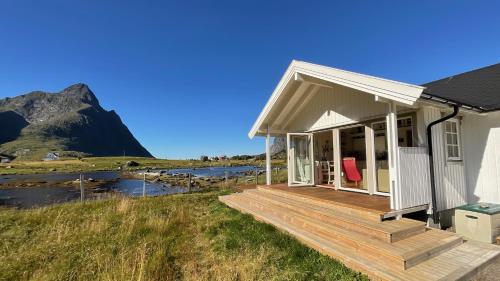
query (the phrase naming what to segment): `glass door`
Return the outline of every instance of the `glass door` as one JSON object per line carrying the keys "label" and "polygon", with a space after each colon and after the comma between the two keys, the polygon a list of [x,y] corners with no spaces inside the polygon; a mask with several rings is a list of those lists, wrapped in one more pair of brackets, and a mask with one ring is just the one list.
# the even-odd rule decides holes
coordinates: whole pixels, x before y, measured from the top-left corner
{"label": "glass door", "polygon": [[313,171],[314,167],[312,134],[304,133],[287,133],[288,156],[289,186],[300,186],[313,185]]}
{"label": "glass door", "polygon": [[388,151],[386,123],[387,122],[383,121],[381,122],[377,122],[372,124],[372,128],[374,133],[374,148],[375,170],[375,175],[376,185],[375,194],[386,195],[390,193],[390,178],[389,174]]}

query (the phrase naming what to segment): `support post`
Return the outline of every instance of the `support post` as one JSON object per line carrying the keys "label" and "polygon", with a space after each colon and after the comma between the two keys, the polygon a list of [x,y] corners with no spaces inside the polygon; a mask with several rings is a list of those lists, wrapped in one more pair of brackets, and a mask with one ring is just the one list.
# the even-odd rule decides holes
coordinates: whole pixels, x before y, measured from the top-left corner
{"label": "support post", "polygon": [[337,190],[341,187],[342,181],[342,163],[341,154],[340,147],[341,149],[340,133],[339,129],[333,129],[332,132],[333,142],[332,142],[334,166],[334,180],[335,184],[334,189]]}
{"label": "support post", "polygon": [[365,126],[365,134],[366,156],[367,177],[366,181],[368,185],[367,189],[370,195],[374,194],[376,192],[377,180],[376,173],[375,148],[374,136],[374,132],[371,126]]}
{"label": "support post", "polygon": [[397,116],[397,110],[396,105],[393,101],[388,104],[388,112],[386,117],[387,131],[388,156],[389,162],[390,188],[390,205],[391,209],[398,210],[400,209],[400,199],[399,197],[400,193],[399,188],[398,147],[398,139]]}
{"label": "support post", "polygon": [[272,173],[271,160],[270,141],[271,135],[270,137],[269,128],[266,137],[266,185],[271,185],[272,181]]}

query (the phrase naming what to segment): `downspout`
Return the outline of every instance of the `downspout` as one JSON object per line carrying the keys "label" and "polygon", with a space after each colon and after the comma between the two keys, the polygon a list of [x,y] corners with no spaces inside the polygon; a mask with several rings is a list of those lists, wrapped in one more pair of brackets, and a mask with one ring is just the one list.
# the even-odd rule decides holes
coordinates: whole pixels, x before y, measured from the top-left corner
{"label": "downspout", "polygon": [[430,169],[431,190],[432,204],[432,210],[433,214],[432,215],[434,223],[439,223],[439,215],[437,209],[437,201],[436,190],[435,179],[433,151],[432,134],[432,130],[431,130],[433,126],[455,117],[459,111],[459,105],[454,104],[453,107],[453,113],[437,120],[430,123],[427,127],[427,136],[428,150]]}

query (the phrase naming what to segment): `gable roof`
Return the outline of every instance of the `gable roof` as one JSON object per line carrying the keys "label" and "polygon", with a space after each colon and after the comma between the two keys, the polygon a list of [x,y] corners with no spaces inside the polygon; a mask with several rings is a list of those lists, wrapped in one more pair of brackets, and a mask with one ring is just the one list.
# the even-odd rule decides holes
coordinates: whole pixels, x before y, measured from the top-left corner
{"label": "gable roof", "polygon": [[421,85],[425,87],[424,93],[433,96],[465,105],[473,107],[481,111],[489,111],[500,110],[500,63],[452,76]]}
{"label": "gable roof", "polygon": [[293,60],[278,84],[270,98],[252,127],[248,135],[251,138],[258,134],[264,134],[267,126],[269,122],[268,117],[273,108],[284,92],[291,90],[289,85],[295,81],[306,80],[320,81],[326,83],[331,83],[343,86],[386,99],[396,101],[404,104],[413,105],[423,92],[424,87],[381,78],[357,73],[334,68],[305,62]]}

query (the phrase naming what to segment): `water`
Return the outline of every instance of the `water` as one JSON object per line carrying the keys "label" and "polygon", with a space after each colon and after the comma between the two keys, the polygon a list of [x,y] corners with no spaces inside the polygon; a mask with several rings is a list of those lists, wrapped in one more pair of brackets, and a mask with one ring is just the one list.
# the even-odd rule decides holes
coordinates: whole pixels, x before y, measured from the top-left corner
{"label": "water", "polygon": [[[51,187],[43,186],[41,187],[25,187],[0,189],[0,205],[4,205],[21,208],[28,208],[72,201],[76,200],[80,200],[80,190],[76,187]],[[91,199],[106,198],[115,193],[127,196],[137,197],[143,195],[143,181],[136,179],[120,179],[115,182],[105,184],[99,187],[99,190],[104,190],[104,193],[96,193],[86,189],[85,199]],[[146,196],[157,196],[188,192],[188,188],[173,186],[162,183],[154,183],[146,182]],[[192,188],[192,191],[196,191],[198,188]]]}
{"label": "water", "polygon": [[[190,173],[198,177],[224,177],[227,170],[229,176],[241,175],[246,172],[255,170],[256,166],[234,166],[228,167],[216,166],[218,167],[194,168],[186,168],[162,170],[156,170],[159,171],[163,171],[169,174],[185,174]],[[8,183],[17,181],[34,182],[57,182],[72,181],[79,178],[80,173],[44,173],[42,174],[14,175],[0,175],[0,184]],[[87,172],[83,173],[85,178],[92,178],[96,180],[114,180],[120,178],[121,174],[119,171],[99,171],[95,172]]]}
{"label": "water", "polygon": [[[0,188],[0,205],[13,206],[20,208],[28,208],[66,202],[80,199],[80,192],[79,188],[74,186],[60,187],[51,187],[49,183],[63,182],[72,181],[79,178],[79,173],[48,173],[44,174],[16,175],[0,175],[0,184],[22,181],[25,182],[47,182],[49,186],[30,187]],[[114,193],[135,197],[143,195],[143,181],[138,179],[121,179],[121,173],[117,171],[102,171],[98,172],[90,172],[84,173],[85,178],[92,178],[96,180],[114,181],[105,184],[100,187],[104,192],[103,196],[96,196],[96,193],[92,193],[86,194],[86,198],[101,198]],[[167,174],[179,174],[190,173],[197,177],[224,177],[227,170],[228,176],[232,176],[241,175],[246,172],[256,170],[255,166],[234,166],[228,167],[188,168],[163,170]],[[188,192],[188,189],[184,187],[174,186],[164,183],[158,182],[146,182],[146,196],[157,196]],[[196,187],[191,190],[196,191]]]}
{"label": "water", "polygon": [[77,189],[69,187],[38,187],[36,188],[18,188],[0,189],[0,205],[3,205],[21,208],[27,208],[65,202],[80,199],[80,193]]}

